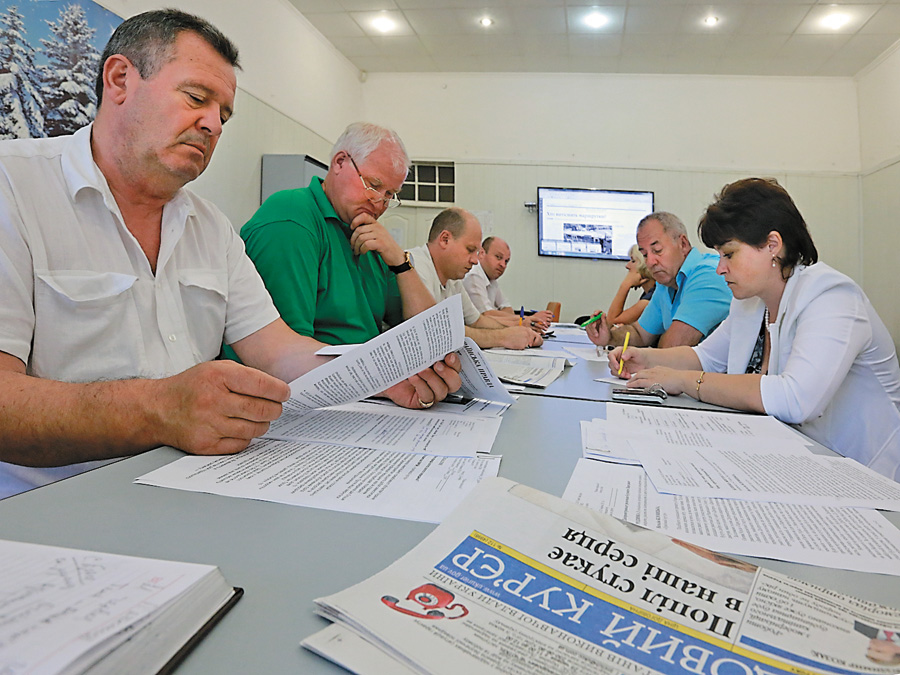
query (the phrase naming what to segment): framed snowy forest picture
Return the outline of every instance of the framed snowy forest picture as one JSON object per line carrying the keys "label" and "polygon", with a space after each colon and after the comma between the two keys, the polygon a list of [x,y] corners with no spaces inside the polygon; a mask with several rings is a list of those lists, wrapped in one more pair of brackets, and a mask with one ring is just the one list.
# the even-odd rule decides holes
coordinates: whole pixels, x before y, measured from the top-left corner
{"label": "framed snowy forest picture", "polygon": [[94,89],[101,52],[112,33],[123,19],[89,0],[0,0],[0,139],[56,136],[73,132],[89,123],[95,116],[97,99]]}

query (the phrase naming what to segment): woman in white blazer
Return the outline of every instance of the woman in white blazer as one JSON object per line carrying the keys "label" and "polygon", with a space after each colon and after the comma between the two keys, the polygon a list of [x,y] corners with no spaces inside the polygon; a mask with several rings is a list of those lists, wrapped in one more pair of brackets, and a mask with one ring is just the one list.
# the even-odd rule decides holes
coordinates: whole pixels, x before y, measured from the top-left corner
{"label": "woman in white blazer", "polygon": [[787,192],[775,180],[750,178],[726,185],[702,218],[698,228],[702,241],[721,255],[717,272],[725,278],[734,296],[728,317],[706,340],[696,347],[616,350],[610,356],[611,371],[616,372],[621,358],[628,387],[650,386],[659,382],[669,394],[685,394],[705,402],[772,415],[842,455],[848,456],[895,480],[900,480],[900,368],[893,340],[862,290],[848,277],[820,262],[805,222]]}

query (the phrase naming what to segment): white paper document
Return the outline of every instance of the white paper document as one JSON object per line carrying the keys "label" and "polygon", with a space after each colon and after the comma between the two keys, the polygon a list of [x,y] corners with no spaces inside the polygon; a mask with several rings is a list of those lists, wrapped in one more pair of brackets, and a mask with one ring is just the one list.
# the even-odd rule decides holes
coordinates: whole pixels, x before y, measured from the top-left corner
{"label": "white paper document", "polygon": [[519,350],[503,348],[490,348],[484,352],[492,355],[506,355],[514,357],[528,358],[563,359],[566,366],[575,366],[575,361],[570,353],[562,349],[546,348],[542,347]]}
{"label": "white paper document", "polygon": [[741,448],[730,450],[714,448],[669,448],[649,445],[636,449],[637,456],[655,487],[659,492],[691,496],[710,497],[877,509],[900,511],[900,485],[849,458],[814,455],[803,447],[768,444],[757,449]]}
{"label": "white paper document", "polygon": [[657,492],[642,468],[579,459],[562,498],[612,516],[646,527],[715,551],[796,562],[820,566],[900,576],[900,530],[875,510],[668,495]]}
{"label": "white paper document", "polygon": [[584,457],[640,464],[639,448],[666,448],[665,452],[679,452],[686,447],[702,448],[724,446],[734,449],[741,448],[755,449],[761,445],[789,448],[808,454],[802,437],[773,418],[766,416],[747,415],[688,409],[676,409],[614,403],[606,403],[606,419],[595,418],[581,423],[583,451]]}
{"label": "white paper document", "polygon": [[633,437],[615,432],[604,420],[600,419],[580,421],[583,457],[587,458],[626,464],[640,464],[632,445]]}
{"label": "white paper document", "polygon": [[574,355],[585,360],[606,363],[608,363],[608,352],[604,350],[597,351],[596,347],[592,346],[588,347],[582,347],[570,345],[564,345],[564,349]]}
{"label": "white paper document", "polygon": [[793,445],[804,445],[803,437],[771,416],[690,409],[679,409],[654,406],[608,403],[606,407],[606,421],[614,429],[623,434],[649,436],[661,442],[671,445],[685,445],[695,447],[711,447],[727,442],[730,448],[736,445],[755,447],[775,442]]}
{"label": "white paper document", "polygon": [[484,354],[473,339],[466,337],[463,345],[457,352],[460,358],[461,364],[460,376],[462,384],[457,394],[465,399],[479,399],[489,401],[505,405],[504,410],[515,401],[492,369]]}
{"label": "white paper document", "polygon": [[449,456],[473,457],[480,453],[489,453],[501,423],[500,417],[478,417],[407,409],[364,402],[358,402],[324,409],[313,409],[300,412],[287,411],[271,425],[264,437],[277,439],[327,443],[380,450],[391,450]]}
{"label": "white paper document", "polygon": [[545,358],[537,359],[529,357],[498,353],[489,350],[484,352],[493,370],[502,381],[529,387],[545,388],[561,375],[565,367],[566,359],[560,358]]}
{"label": "white paper document", "polygon": [[463,346],[465,332],[460,297],[455,295],[329,362],[317,367],[290,383],[291,397],[284,405],[284,409],[298,411],[340,405],[353,402],[381,392],[432,365]]}
{"label": "white paper document", "polygon": [[500,456],[472,458],[436,456],[364,449],[325,444],[256,439],[247,450],[235,455],[209,457],[187,456],[135,479],[134,483],[198,492],[409,520],[437,523],[457,505],[481,479],[498,474]]}

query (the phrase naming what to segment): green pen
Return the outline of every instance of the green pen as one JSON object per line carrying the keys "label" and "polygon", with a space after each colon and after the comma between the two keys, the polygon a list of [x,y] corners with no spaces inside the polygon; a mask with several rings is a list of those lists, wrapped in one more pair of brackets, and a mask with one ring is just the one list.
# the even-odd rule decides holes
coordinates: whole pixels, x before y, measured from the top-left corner
{"label": "green pen", "polygon": [[591,324],[599,320],[603,315],[602,311],[590,319],[582,323],[581,327],[585,328]]}

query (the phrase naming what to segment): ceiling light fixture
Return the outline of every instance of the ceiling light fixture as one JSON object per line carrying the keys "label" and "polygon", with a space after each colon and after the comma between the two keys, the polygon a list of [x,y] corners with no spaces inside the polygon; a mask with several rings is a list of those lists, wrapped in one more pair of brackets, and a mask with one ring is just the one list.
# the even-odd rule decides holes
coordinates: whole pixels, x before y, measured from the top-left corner
{"label": "ceiling light fixture", "polygon": [[377,30],[384,33],[392,31],[396,28],[396,23],[392,19],[387,16],[378,16],[372,22],[372,26]]}
{"label": "ceiling light fixture", "polygon": [[822,19],[822,23],[824,26],[833,30],[838,30],[846,25],[850,21],[850,17],[847,13],[835,12],[828,15]]}
{"label": "ceiling light fixture", "polygon": [[488,27],[490,26],[494,23],[493,21],[490,17],[484,16],[486,17],[482,17],[479,21],[480,25],[484,27]]}
{"label": "ceiling light fixture", "polygon": [[591,28],[599,28],[608,23],[608,18],[600,12],[595,11],[586,15],[583,20],[584,24]]}
{"label": "ceiling light fixture", "polygon": [[719,22],[719,18],[715,16],[708,16],[703,19],[703,23],[709,27],[715,26]]}

